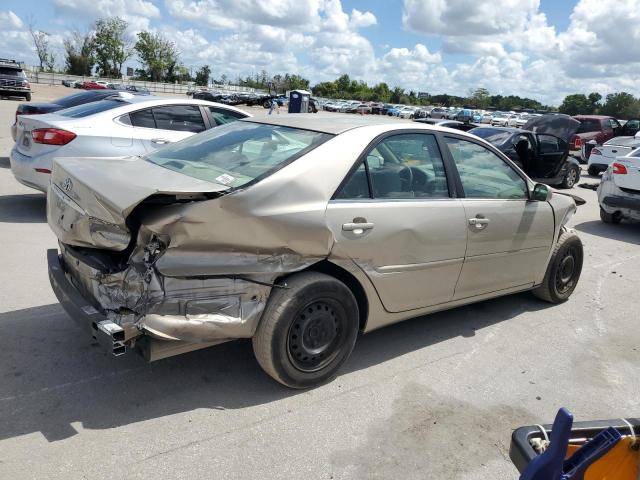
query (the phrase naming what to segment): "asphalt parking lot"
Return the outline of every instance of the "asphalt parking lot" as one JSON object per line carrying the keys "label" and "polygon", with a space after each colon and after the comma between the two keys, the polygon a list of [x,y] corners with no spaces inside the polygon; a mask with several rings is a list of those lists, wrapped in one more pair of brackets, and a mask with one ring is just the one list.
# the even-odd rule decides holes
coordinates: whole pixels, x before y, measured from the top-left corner
{"label": "asphalt parking lot", "polygon": [[[579,286],[568,302],[553,307],[527,294],[518,294],[412,320],[362,336],[341,375],[330,384],[306,392],[289,391],[266,376],[254,361],[250,341],[234,342],[147,365],[135,355],[113,358],[88,340],[58,305],[47,279],[45,251],[57,245],[45,219],[45,196],[18,184],[10,173],[8,156],[12,145],[9,129],[19,100],[1,100],[0,105],[0,443],[0,478],[266,478],[349,479],[380,478],[515,479],[519,476],[508,457],[511,431],[518,426],[551,422],[559,406],[567,406],[578,420],[640,417],[638,371],[640,352],[637,293],[640,282],[640,224],[605,225],[600,221],[595,191],[575,187],[572,192],[587,200],[570,222],[585,243],[585,262]],[[34,85],[34,101],[45,101],[71,93],[71,89]],[[597,183],[597,179],[584,174],[581,183]],[[251,113],[265,115],[263,108],[251,108]]]}

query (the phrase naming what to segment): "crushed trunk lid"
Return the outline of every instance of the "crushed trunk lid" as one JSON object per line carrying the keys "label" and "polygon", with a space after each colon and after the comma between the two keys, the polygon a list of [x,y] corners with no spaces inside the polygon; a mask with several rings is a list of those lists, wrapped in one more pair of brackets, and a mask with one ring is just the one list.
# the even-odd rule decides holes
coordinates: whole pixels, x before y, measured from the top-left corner
{"label": "crushed trunk lid", "polygon": [[197,179],[166,169],[137,157],[117,157],[113,158],[60,158],[55,160],[47,204],[47,216],[50,227],[62,242],[73,245],[103,248],[120,251],[126,248],[130,240],[130,233],[125,220],[135,207],[150,196],[161,194],[183,196],[188,199],[190,195],[223,192],[230,187]]}

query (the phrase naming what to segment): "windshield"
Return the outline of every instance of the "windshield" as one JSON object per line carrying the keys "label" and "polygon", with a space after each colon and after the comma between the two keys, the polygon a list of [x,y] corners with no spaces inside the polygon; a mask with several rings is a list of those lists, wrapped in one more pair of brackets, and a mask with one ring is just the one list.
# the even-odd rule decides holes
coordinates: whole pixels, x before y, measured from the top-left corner
{"label": "windshield", "polygon": [[504,144],[511,136],[511,132],[504,130],[499,130],[492,128],[474,128],[468,132],[486,140],[492,144],[496,146],[500,146]]}
{"label": "windshield", "polygon": [[69,108],[63,110],[58,113],[62,116],[74,118],[81,118],[115,108],[129,103],[121,100],[111,99],[113,100],[103,100],[79,105]]}
{"label": "windshield", "polygon": [[1,67],[0,68],[0,75],[11,76],[26,78],[26,77],[25,73],[21,70],[13,68]]}
{"label": "windshield", "polygon": [[235,188],[244,186],[252,182],[266,177],[296,159],[312,150],[330,138],[328,134],[299,129],[240,121],[218,127],[163,148],[144,157],[148,161],[163,167],[198,179],[225,185]]}

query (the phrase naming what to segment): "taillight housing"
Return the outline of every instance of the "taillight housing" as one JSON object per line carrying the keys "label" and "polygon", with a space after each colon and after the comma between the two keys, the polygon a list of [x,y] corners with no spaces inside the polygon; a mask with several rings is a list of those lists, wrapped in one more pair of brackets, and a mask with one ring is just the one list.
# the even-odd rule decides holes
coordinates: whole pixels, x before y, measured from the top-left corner
{"label": "taillight housing", "polygon": [[54,145],[65,145],[72,141],[76,137],[75,133],[60,129],[54,128],[45,128],[41,129],[36,129],[31,132],[32,138],[35,143]]}
{"label": "taillight housing", "polygon": [[595,148],[593,148],[590,153],[590,155],[602,155],[602,153],[599,149]]}
{"label": "taillight housing", "polygon": [[613,174],[625,175],[627,174],[627,170],[625,165],[615,162],[613,163],[612,164],[612,170]]}
{"label": "taillight housing", "polygon": [[576,136],[573,137],[573,141],[574,149],[580,149],[582,146],[582,138],[576,135]]}

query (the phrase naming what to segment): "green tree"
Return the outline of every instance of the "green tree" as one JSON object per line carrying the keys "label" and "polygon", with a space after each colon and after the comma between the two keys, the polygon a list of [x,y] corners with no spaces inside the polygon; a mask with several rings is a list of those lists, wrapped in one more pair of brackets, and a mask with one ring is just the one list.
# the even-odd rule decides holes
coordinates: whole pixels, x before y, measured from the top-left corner
{"label": "green tree", "polygon": [[485,88],[481,87],[475,89],[470,92],[469,103],[470,103],[478,108],[486,108],[490,103],[490,92]]}
{"label": "green tree", "polygon": [[600,100],[602,99],[602,97],[599,93],[595,92],[593,92],[588,95],[588,98],[592,105],[594,113],[597,108],[598,108]]}
{"label": "green tree", "polygon": [[71,37],[64,40],[65,58],[65,72],[72,75],[86,76],[90,76],[95,63],[94,52],[94,41],[92,33],[83,35],[76,31],[72,33]]}
{"label": "green tree", "polygon": [[565,98],[559,108],[560,113],[563,113],[568,115],[589,114],[593,113],[594,108],[592,102],[583,94],[573,94],[565,97]]}
{"label": "green tree", "polygon": [[640,101],[630,94],[626,92],[620,92],[618,93],[608,94],[604,104],[601,109],[601,114],[613,116],[618,118],[627,119],[640,116]]}
{"label": "green tree", "polygon": [[165,38],[159,33],[153,33],[146,31],[142,31],[137,34],[138,39],[134,47],[147,78],[153,81],[164,81],[171,82],[175,80],[175,69],[178,63],[178,50],[173,42]]}
{"label": "green tree", "polygon": [[49,33],[35,29],[35,23],[29,23],[29,29],[40,64],[39,69],[41,71],[52,71],[55,64],[55,56],[51,50],[49,42]]}
{"label": "green tree", "polygon": [[203,86],[208,86],[211,72],[209,65],[205,65],[200,68],[196,71],[195,81],[196,85]]}
{"label": "green tree", "polygon": [[133,50],[125,35],[128,23],[118,17],[109,17],[111,18],[97,20],[95,24],[95,55],[98,68],[98,73],[102,76],[120,78],[121,74],[122,66],[127,59],[131,57]]}

